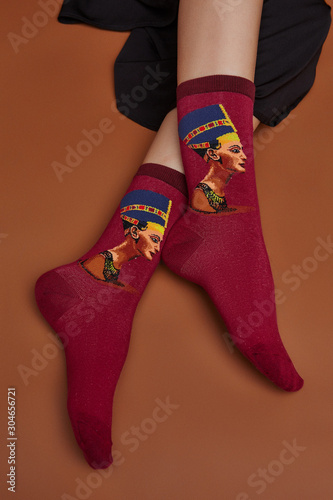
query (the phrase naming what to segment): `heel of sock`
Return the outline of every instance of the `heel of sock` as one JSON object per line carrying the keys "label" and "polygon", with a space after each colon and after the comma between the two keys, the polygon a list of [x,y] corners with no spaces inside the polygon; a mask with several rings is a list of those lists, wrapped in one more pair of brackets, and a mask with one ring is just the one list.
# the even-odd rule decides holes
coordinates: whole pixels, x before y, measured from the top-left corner
{"label": "heel of sock", "polygon": [[71,307],[77,304],[80,300],[77,293],[72,288],[57,272],[56,270],[51,270],[39,277],[35,286],[35,296],[38,307],[44,317],[52,327],[59,318]]}

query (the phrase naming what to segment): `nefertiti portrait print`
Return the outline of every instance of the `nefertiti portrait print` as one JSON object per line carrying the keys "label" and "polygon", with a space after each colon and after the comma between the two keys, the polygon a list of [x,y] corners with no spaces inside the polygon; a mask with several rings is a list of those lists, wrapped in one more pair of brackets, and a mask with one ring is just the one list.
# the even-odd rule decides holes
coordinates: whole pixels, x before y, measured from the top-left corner
{"label": "nefertiti portrait print", "polygon": [[80,262],[81,267],[93,277],[98,280],[120,286],[125,286],[120,280],[122,267],[134,259],[141,257],[151,262],[154,257],[160,250],[160,246],[167,226],[172,203],[167,197],[158,193],[148,190],[135,190],[125,195],[120,204],[120,215],[124,232],[124,241],[118,245],[108,249],[95,256]]}
{"label": "nefertiti portrait print", "polygon": [[184,144],[197,153],[202,158],[203,172],[203,177],[194,190],[190,200],[190,207],[199,212],[210,214],[223,213],[227,214],[232,212],[252,210],[252,207],[236,207],[228,205],[225,190],[233,175],[245,173],[246,156],[236,129],[222,103],[205,107],[190,112],[181,119],[179,125],[179,135]]}

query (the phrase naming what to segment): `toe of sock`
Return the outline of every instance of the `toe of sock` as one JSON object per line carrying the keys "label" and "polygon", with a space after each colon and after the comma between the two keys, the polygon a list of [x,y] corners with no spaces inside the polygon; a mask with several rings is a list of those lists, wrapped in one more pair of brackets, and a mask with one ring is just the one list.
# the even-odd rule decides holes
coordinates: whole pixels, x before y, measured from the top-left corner
{"label": "toe of sock", "polygon": [[251,354],[251,358],[249,358],[261,372],[275,384],[282,389],[289,392],[295,392],[301,389],[304,384],[304,380],[300,377],[287,353],[283,351],[281,352],[268,351],[260,345],[254,348]]}
{"label": "toe of sock", "polygon": [[102,423],[90,420],[87,418],[84,420],[80,420],[76,422],[76,432],[75,432],[78,443],[81,448],[88,463],[93,469],[103,469],[108,467],[113,463],[111,451],[112,446],[110,426]]}
{"label": "toe of sock", "polygon": [[302,388],[304,384],[304,380],[302,378],[297,372],[293,366],[290,374],[288,377],[281,386],[284,390],[290,392],[294,392],[298,391]]}

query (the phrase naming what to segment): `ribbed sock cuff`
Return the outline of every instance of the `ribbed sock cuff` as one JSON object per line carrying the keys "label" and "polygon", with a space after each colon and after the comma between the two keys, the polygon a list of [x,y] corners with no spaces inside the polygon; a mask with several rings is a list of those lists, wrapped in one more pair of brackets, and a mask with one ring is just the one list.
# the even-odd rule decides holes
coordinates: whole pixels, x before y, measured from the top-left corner
{"label": "ribbed sock cuff", "polygon": [[202,77],[186,81],[180,84],[177,88],[177,100],[179,100],[186,96],[203,93],[214,92],[219,92],[223,91],[239,93],[243,94],[249,97],[254,101],[255,95],[255,86],[253,82],[245,78],[236,76],[224,75],[212,75],[210,76]]}
{"label": "ribbed sock cuff", "polygon": [[185,175],[178,171],[166,166],[158,164],[152,163],[146,163],[141,165],[136,174],[137,175],[145,175],[159,179],[179,190],[186,198],[188,194]]}

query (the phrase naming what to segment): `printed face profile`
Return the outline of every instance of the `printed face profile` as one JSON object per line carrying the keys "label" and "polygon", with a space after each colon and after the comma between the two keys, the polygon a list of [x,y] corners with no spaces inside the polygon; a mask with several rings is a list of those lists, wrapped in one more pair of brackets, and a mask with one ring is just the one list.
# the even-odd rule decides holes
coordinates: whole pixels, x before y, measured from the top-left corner
{"label": "printed face profile", "polygon": [[160,246],[163,239],[163,233],[155,229],[140,229],[136,226],[133,225],[130,230],[130,234],[133,239],[137,241],[136,245],[136,249],[138,253],[138,256],[142,256],[148,260],[151,261],[156,254],[160,251]]}
{"label": "printed face profile", "polygon": [[245,163],[247,158],[243,150],[243,147],[240,141],[231,141],[222,144],[219,149],[215,149],[211,148],[207,149],[207,155],[211,160],[220,162],[222,168],[228,172],[233,174],[238,173],[242,173],[246,171],[245,167]]}
{"label": "printed face profile", "polygon": [[122,200],[120,206],[120,215],[123,227],[124,240],[119,244],[83,261],[79,262],[82,268],[91,275],[95,279],[119,286],[125,286],[119,279],[122,267],[131,261],[142,257],[148,261],[152,261],[160,251],[163,238],[167,225],[170,213],[172,202],[166,196],[147,190],[135,190],[126,194]]}
{"label": "printed face profile", "polygon": [[179,134],[184,144],[194,151],[202,158],[203,176],[191,195],[190,202],[191,208],[196,211],[208,214],[220,213],[227,214],[252,210],[252,207],[238,207],[232,206],[227,203],[225,190],[232,177],[237,174],[244,174],[246,170],[246,162],[247,158],[237,131],[224,106],[219,104],[197,109],[184,116],[179,122]]}

